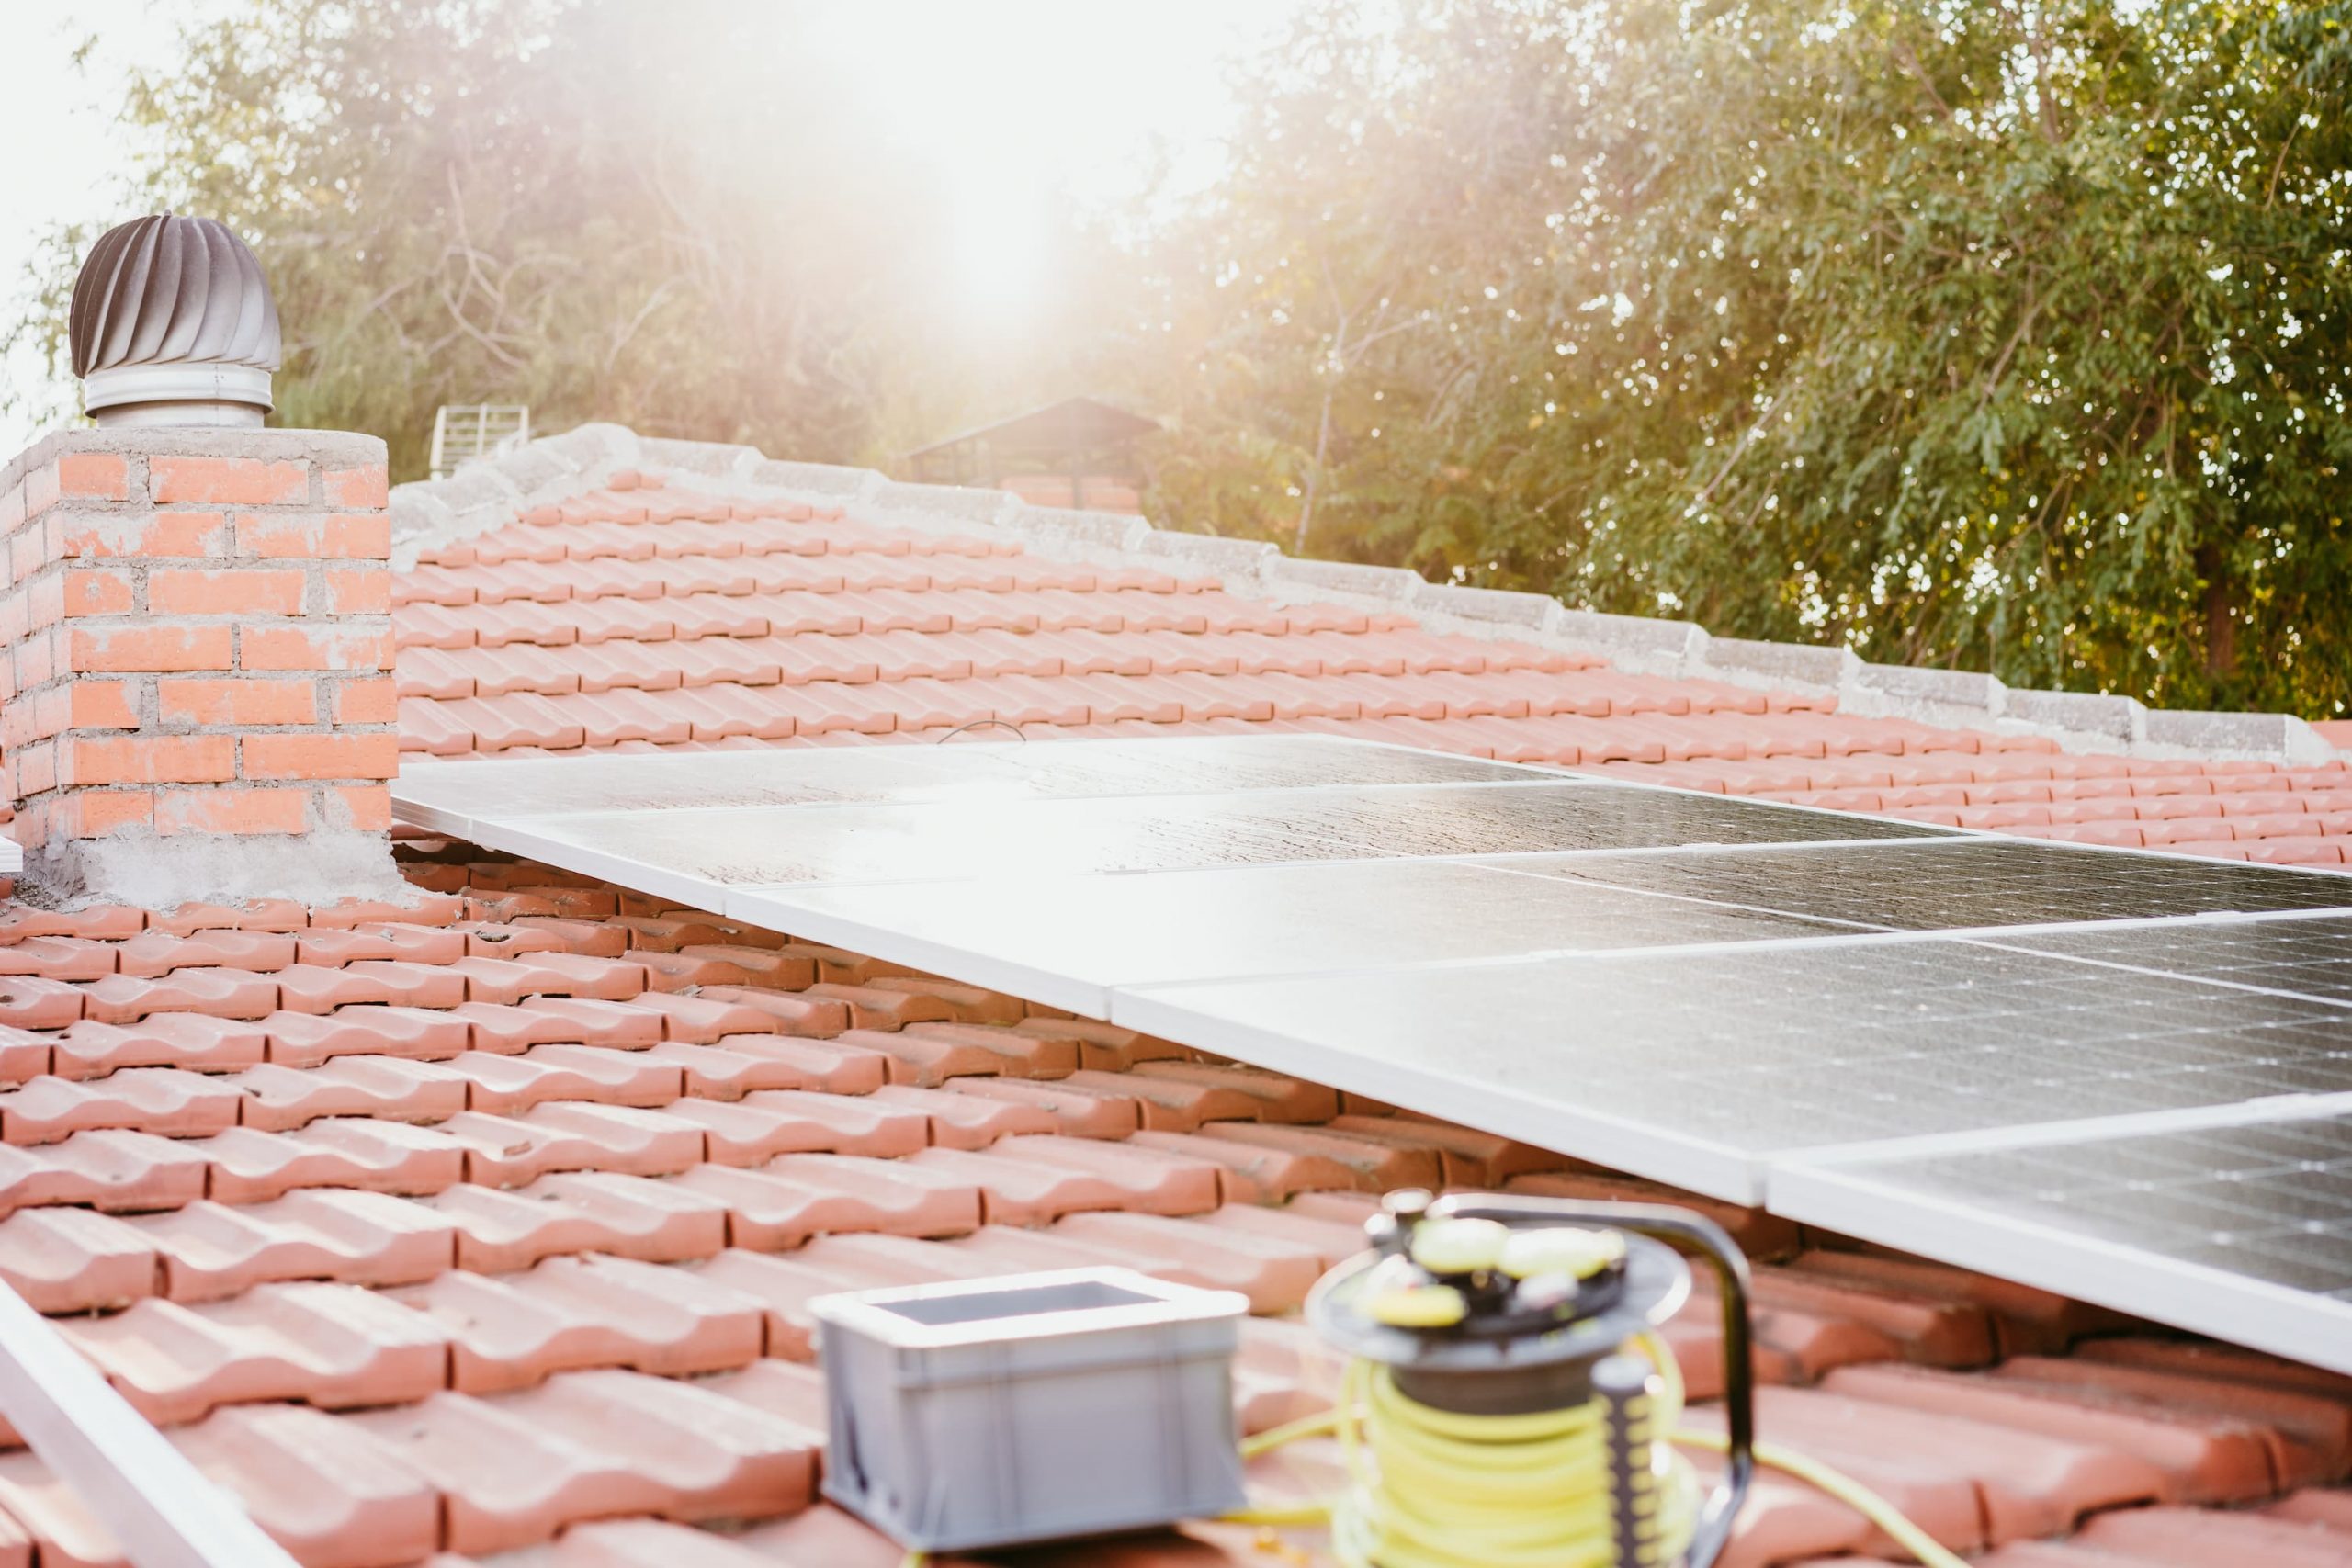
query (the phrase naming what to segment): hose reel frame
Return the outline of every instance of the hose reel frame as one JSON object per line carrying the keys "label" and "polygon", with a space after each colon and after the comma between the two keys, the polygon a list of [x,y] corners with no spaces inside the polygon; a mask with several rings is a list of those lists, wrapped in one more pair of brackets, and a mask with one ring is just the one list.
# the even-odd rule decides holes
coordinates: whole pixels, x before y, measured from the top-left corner
{"label": "hose reel frame", "polygon": [[[1376,1249],[1334,1269],[1318,1283],[1306,1303],[1307,1321],[1322,1337],[1349,1354],[1387,1366],[1399,1390],[1423,1404],[1476,1415],[1566,1407],[1599,1395],[1615,1402],[1626,1393],[1623,1368],[1603,1368],[1630,1338],[1671,1316],[1689,1297],[1689,1258],[1703,1259],[1713,1275],[1721,1304],[1727,1437],[1725,1472],[1700,1508],[1683,1559],[1685,1568],[1709,1568],[1720,1554],[1752,1482],[1755,1464],[1750,1281],[1746,1257],[1719,1225],[1697,1213],[1666,1205],[1492,1196],[1430,1197],[1415,1192],[1395,1194],[1367,1227]],[[1452,1219],[1488,1220],[1512,1228],[1576,1227],[1613,1229],[1629,1238],[1623,1288],[1589,1314],[1517,1336],[1498,1337],[1396,1328],[1371,1321],[1355,1299],[1372,1269],[1401,1248],[1412,1224]]]}

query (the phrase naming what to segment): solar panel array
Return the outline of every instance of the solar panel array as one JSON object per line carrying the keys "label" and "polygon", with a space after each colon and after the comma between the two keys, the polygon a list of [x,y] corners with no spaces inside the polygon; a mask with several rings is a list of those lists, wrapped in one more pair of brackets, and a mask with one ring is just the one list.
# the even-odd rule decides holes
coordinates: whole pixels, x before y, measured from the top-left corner
{"label": "solar panel array", "polygon": [[1676,1184],[2352,1372],[2352,877],[2017,840],[1317,737],[1213,738],[475,762],[412,769],[394,788],[407,821],[775,929],[1017,994]]}

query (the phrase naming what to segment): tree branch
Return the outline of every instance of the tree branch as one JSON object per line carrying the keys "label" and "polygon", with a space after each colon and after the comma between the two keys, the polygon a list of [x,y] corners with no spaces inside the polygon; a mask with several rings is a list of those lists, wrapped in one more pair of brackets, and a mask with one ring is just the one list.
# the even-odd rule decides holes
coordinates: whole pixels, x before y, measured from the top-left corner
{"label": "tree branch", "polygon": [[1952,118],[1953,110],[1938,90],[1917,56],[1905,40],[1898,38],[1889,40],[1887,47],[1890,53],[1901,67],[1918,83],[1940,118],[1948,120]]}

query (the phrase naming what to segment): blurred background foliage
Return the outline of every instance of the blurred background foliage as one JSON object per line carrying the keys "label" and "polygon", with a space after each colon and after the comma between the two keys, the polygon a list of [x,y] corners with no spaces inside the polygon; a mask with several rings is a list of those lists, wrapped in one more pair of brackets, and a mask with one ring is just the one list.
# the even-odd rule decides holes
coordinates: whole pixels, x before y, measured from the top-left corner
{"label": "blurred background foliage", "polygon": [[[881,102],[790,69],[790,7],[525,0],[257,0],[249,17],[190,35],[184,64],[137,85],[128,109],[155,134],[154,202],[223,217],[254,240],[289,328],[280,422],[373,430],[413,478],[438,403],[525,400],[546,430],[590,418],[811,458],[882,463],[935,435],[1074,391],[1108,397],[1161,419],[1147,505],[1159,521],[1617,611],[1690,617],[1721,634],[1842,643],[1870,659],[1990,671],[2015,683],[2128,693],[2170,707],[2269,707],[2327,717],[2352,703],[2352,536],[2345,529],[2352,368],[2352,5],[2225,0],[1394,0],[1307,7],[1280,45],[1238,64],[1222,178],[1057,223],[1053,283],[1016,332],[987,331],[939,277],[937,214],[954,205]],[[53,335],[85,234],[66,234],[48,256],[46,301],[18,331]]]}

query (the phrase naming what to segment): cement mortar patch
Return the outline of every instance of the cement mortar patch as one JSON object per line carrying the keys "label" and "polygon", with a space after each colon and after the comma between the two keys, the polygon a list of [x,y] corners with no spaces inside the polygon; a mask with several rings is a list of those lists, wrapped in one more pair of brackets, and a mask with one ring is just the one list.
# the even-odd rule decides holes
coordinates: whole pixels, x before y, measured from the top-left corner
{"label": "cement mortar patch", "polygon": [[1149,525],[1140,515],[1039,507],[1024,503],[1008,516],[999,517],[997,524],[1025,537],[1062,538],[1120,551],[1138,551],[1149,532]]}
{"label": "cement mortar patch", "polygon": [[639,460],[648,465],[682,469],[714,477],[739,475],[765,459],[763,454],[752,446],[654,437],[639,439]]}
{"label": "cement mortar patch", "polygon": [[146,829],[25,849],[25,874],[50,907],[70,908],[87,903],[121,903],[163,910],[191,902],[241,903],[278,897],[315,905],[362,897],[411,906],[426,897],[399,874],[391,858],[389,832],[344,829],[314,829],[305,834],[238,836],[204,834],[165,838]]}
{"label": "cement mortar patch", "polygon": [[1025,504],[1010,491],[959,486],[896,482],[880,485],[866,497],[868,504],[888,513],[929,512],[951,515],[969,523],[987,525],[998,523]]}
{"label": "cement mortar patch", "polygon": [[1279,550],[1272,543],[1151,528],[1139,544],[1141,553],[1195,563],[1220,572],[1259,580],[1265,565],[1279,557]]}
{"label": "cement mortar patch", "polygon": [[590,422],[558,434],[528,442],[526,449],[548,453],[564,468],[577,474],[624,465],[637,455],[639,439],[626,426],[612,423]]}
{"label": "cement mortar patch", "polygon": [[749,470],[749,478],[759,484],[839,501],[862,497],[889,481],[876,470],[842,466],[769,460],[755,465]]}

